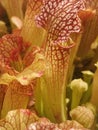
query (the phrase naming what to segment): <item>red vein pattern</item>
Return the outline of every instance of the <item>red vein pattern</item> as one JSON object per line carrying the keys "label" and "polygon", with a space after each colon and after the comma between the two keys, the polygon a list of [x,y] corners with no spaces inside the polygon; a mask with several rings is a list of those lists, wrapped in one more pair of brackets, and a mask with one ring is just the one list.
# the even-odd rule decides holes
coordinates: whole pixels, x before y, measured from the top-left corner
{"label": "red vein pattern", "polygon": [[[31,47],[33,48],[25,55],[23,59],[23,63],[25,67],[30,66],[28,65],[32,64],[33,60],[34,61],[36,54],[41,52],[41,49],[39,47],[33,46],[35,47]],[[27,63],[27,61],[28,61],[28,62]]]}
{"label": "red vein pattern", "polygon": [[34,129],[41,130],[47,130],[45,129],[50,130],[62,130],[60,129],[56,126],[57,125],[50,123],[49,124],[41,123],[43,124],[39,123],[34,123],[29,127],[30,128],[26,130],[36,130]]}
{"label": "red vein pattern", "polygon": [[[34,17],[34,15],[38,13],[42,4],[42,1],[40,0],[29,0],[27,6],[27,8],[24,21],[24,26],[22,27],[26,28],[27,26],[27,30],[30,26],[31,24],[32,25],[31,19],[32,21]],[[31,27],[32,27],[33,26],[31,26]],[[23,31],[24,31],[24,30],[23,29]]]}
{"label": "red vein pattern", "polygon": [[[48,21],[50,22],[49,29],[48,30],[47,43],[45,53],[46,58],[51,65],[51,72],[49,72],[49,74],[51,73],[52,74],[51,85],[53,85],[53,87],[57,85],[59,87],[61,87],[64,81],[65,76],[68,66],[69,59],[70,47],[71,49],[73,42],[69,48],[65,47],[67,46],[61,47],[57,44],[51,44],[51,40],[54,43],[58,43],[63,41],[65,42],[69,38],[69,34],[72,32],[78,32],[80,29],[81,25],[80,20],[77,14],[77,13],[80,9],[84,9],[84,4],[82,0],[81,0],[77,2],[73,1],[74,2],[69,1],[71,2],[65,1],[65,4],[63,0],[54,1],[56,0],[46,1],[45,7],[42,8],[42,13],[37,17],[37,21],[41,23],[41,21],[42,19],[42,26],[44,26],[44,28]],[[51,20],[49,21],[47,18],[50,18],[51,16]],[[50,10],[50,14],[46,13]],[[45,19],[45,18],[46,14],[47,16],[46,20]],[[43,25],[43,21],[45,21],[45,24],[44,24]],[[43,15],[41,15],[45,12],[47,12]],[[50,8],[49,8],[51,4],[52,7]],[[51,8],[55,9],[53,10],[51,10]],[[38,20],[39,18],[40,18],[40,20]],[[70,27],[71,25],[71,29]],[[57,8],[59,9],[56,9]],[[57,14],[54,14],[55,13]],[[74,26],[75,25],[77,26]],[[55,84],[56,82],[56,85]]]}
{"label": "red vein pattern", "polygon": [[8,34],[8,35],[3,36],[0,40],[0,67],[3,68],[1,69],[6,68],[7,71],[11,69],[11,66],[13,71],[14,69],[11,65],[11,63],[14,63],[12,62],[17,61],[17,63],[20,56],[20,52],[22,51],[22,42],[23,44],[22,38],[17,36]]}
{"label": "red vein pattern", "polygon": [[28,2],[28,6],[32,8],[32,11],[37,12],[35,13],[39,12],[39,10],[42,4],[43,4],[42,0],[29,0]]}
{"label": "red vein pattern", "polygon": [[[24,20],[23,26],[21,34],[24,40],[28,42],[28,41],[32,43],[33,40],[31,39],[34,39],[34,36],[32,35],[34,35],[33,31],[34,27],[34,22],[35,24],[34,19],[35,15],[39,13],[42,3],[42,0],[28,0],[27,7]],[[33,36],[33,38],[31,37]]]}
{"label": "red vein pattern", "polygon": [[[29,85],[25,85],[25,86],[21,85],[18,81],[15,80],[15,81],[13,81],[9,85],[11,87],[11,92],[13,97],[14,96],[14,94],[27,95],[29,96],[32,95],[33,92],[33,83]],[[14,101],[13,100],[15,100],[15,98],[12,98],[12,100],[14,104]],[[17,103],[19,103],[18,101]],[[13,93],[15,93],[13,94]],[[19,100],[17,99],[17,100]],[[16,102],[15,102],[16,103]]]}
{"label": "red vein pattern", "polygon": [[68,129],[72,130],[70,129],[79,130],[87,130],[89,129],[83,128],[84,127],[77,122],[75,121],[70,121],[68,120],[65,122],[58,124],[51,123],[50,121],[45,118],[40,118],[40,120],[35,122],[36,123],[33,123],[29,126],[27,130],[36,130],[34,129],[39,130],[70,130]]}
{"label": "red vein pattern", "polygon": [[[45,80],[47,84],[46,85],[48,86],[46,86],[48,98],[50,102],[50,106],[54,106],[52,107],[52,111],[56,120],[60,122],[61,120],[61,116],[60,118],[62,112],[59,107],[60,107],[60,106],[56,104],[60,104],[63,99],[62,100],[60,95],[63,95],[63,92],[65,95],[65,85],[64,85],[66,80],[66,76],[68,68],[69,56],[70,50],[65,50],[67,49],[59,46],[60,45],[47,44],[46,47],[45,54],[48,64],[49,62],[49,67],[47,64],[47,69],[45,73],[46,74],[45,76]],[[56,111],[55,113],[55,109],[56,107]],[[59,95],[59,99],[58,97]]]}
{"label": "red vein pattern", "polygon": [[[55,80],[54,84],[57,80],[58,83],[58,78],[63,79],[64,77],[65,69],[63,68],[67,67],[68,63],[69,55],[69,48],[67,51],[66,48],[58,47],[60,46],[48,44],[46,48],[45,54],[46,58],[47,59],[50,64],[51,62],[52,69],[52,73],[53,79],[51,80],[55,79]],[[60,81],[61,85],[63,81],[61,79]]]}
{"label": "red vein pattern", "polygon": [[38,25],[42,26],[44,28],[48,31],[48,35],[50,42],[54,43],[55,44],[59,43],[63,43],[67,41],[71,33],[75,32],[79,32],[80,30],[81,24],[81,22],[80,17],[79,19],[77,12],[78,14],[79,10],[81,10],[85,8],[84,1],[82,0],[76,2],[74,1],[68,1],[64,0],[66,1],[58,0],[49,0],[51,1],[46,1],[45,5],[44,5],[40,14],[36,17],[36,21]]}
{"label": "red vein pattern", "polygon": [[[33,85],[32,84],[30,85],[26,85],[24,86],[20,84],[20,83],[15,80],[16,81],[12,81],[9,85],[4,98],[2,109],[2,114],[1,112],[2,117],[6,117],[5,116],[8,112],[9,111],[22,108],[27,108],[28,102],[30,98],[31,94],[33,97],[33,88],[32,90]],[[7,107],[6,109],[6,105],[7,103]]]}
{"label": "red vein pattern", "polygon": [[[46,46],[45,52],[45,56],[49,64],[49,67],[47,67],[46,74],[46,78],[45,78],[47,85],[46,89],[48,97],[50,104],[49,105],[55,119],[59,122],[63,121],[62,120],[62,115],[66,114],[61,110],[61,102],[65,103],[65,99],[62,98],[62,95],[65,96],[65,88],[66,76],[68,68],[68,65],[70,53],[70,48],[72,47],[73,43],[69,44],[70,34],[74,32],[79,32],[81,28],[81,21],[79,17],[78,16],[78,12],[86,7],[85,6],[84,0],[46,0],[41,10],[41,12],[35,19],[37,24],[45,29],[46,29],[47,33]],[[59,99],[58,97],[59,95]]]}
{"label": "red vein pattern", "polygon": [[17,109],[19,110],[15,110],[8,112],[8,113],[6,117],[6,118],[1,121],[0,122],[0,130],[28,130],[26,128],[32,123],[38,120],[38,117],[33,113],[32,113],[27,109]]}

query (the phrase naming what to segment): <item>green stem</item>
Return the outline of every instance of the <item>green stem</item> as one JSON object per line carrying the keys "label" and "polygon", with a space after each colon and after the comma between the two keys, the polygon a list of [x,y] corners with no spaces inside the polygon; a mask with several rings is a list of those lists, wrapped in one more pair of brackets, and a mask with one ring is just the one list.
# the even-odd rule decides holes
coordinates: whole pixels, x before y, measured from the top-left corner
{"label": "green stem", "polygon": [[61,86],[61,88],[57,88],[58,84],[57,86],[47,86],[45,89],[44,87],[43,94],[44,110],[45,116],[49,118],[52,122],[58,122],[58,123],[66,120],[66,110],[65,95],[65,85]]}
{"label": "green stem", "polygon": [[82,97],[84,92],[87,91],[88,87],[88,84],[81,79],[75,79],[72,81],[71,82],[70,86],[72,90],[72,96],[71,109],[72,109],[78,106],[79,104],[80,106],[80,101]]}
{"label": "green stem", "polygon": [[[43,107],[42,94],[42,83],[43,84],[39,78],[38,81],[37,85],[35,89],[35,101],[36,99],[35,103],[35,107],[40,116],[43,116],[44,115],[43,111]],[[40,82],[41,84],[39,84]]]}
{"label": "green stem", "polygon": [[67,82],[70,83],[73,77],[73,75],[75,67],[74,61],[76,57],[77,52],[79,47],[82,35],[83,34],[73,34],[72,38],[75,43],[76,43],[75,47],[71,49],[69,62],[68,73],[67,80],[68,78]]}
{"label": "green stem", "polygon": [[53,121],[55,121],[55,120],[52,113],[50,109],[50,105],[49,100],[48,98],[50,98],[46,95],[48,95],[47,90],[45,85],[45,81],[43,77],[39,79],[35,90],[35,101],[36,99],[35,103],[35,107],[37,111],[40,116],[44,116],[49,118]]}
{"label": "green stem", "polygon": [[90,100],[92,93],[93,82],[93,78],[94,74],[90,71],[82,71],[83,75],[83,80],[88,84],[88,88],[87,92],[84,93],[82,99],[81,100],[82,105],[83,104],[90,101]]}
{"label": "green stem", "polygon": [[71,109],[76,108],[80,103],[80,102],[83,92],[80,92],[76,89],[74,89],[72,94],[72,98]]}

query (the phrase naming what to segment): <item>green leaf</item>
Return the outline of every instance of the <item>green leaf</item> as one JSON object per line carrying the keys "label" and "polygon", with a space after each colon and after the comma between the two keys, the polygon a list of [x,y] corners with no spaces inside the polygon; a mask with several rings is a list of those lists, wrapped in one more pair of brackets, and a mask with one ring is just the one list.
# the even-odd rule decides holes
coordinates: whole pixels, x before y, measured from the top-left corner
{"label": "green leaf", "polygon": [[1,120],[0,123],[0,130],[26,130],[27,127],[33,122],[37,121],[38,119],[38,118],[35,114],[31,112],[27,109],[18,109],[20,110],[16,110],[8,112],[8,113],[5,119]]}

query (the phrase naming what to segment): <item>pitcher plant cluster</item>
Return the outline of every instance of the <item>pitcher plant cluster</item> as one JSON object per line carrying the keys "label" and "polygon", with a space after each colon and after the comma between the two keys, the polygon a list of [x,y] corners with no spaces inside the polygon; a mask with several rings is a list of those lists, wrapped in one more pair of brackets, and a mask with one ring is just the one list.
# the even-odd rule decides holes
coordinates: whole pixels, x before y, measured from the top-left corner
{"label": "pitcher plant cluster", "polygon": [[98,83],[98,0],[16,0],[0,0],[0,130],[97,130],[98,128]]}

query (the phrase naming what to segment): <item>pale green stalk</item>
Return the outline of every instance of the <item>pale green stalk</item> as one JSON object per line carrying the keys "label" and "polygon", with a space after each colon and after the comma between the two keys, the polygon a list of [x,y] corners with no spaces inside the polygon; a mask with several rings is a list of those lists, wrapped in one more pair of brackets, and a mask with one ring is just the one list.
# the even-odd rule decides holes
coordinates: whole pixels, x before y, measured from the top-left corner
{"label": "pale green stalk", "polygon": [[81,79],[73,79],[75,80],[71,81],[70,87],[72,90],[72,96],[71,109],[72,109],[78,106],[79,104],[80,106],[80,102],[84,92],[87,91],[88,87],[88,84]]}
{"label": "pale green stalk", "polygon": [[71,50],[70,54],[71,52],[70,56],[68,68],[68,72],[67,81],[68,85],[71,81],[72,80],[75,67],[75,63],[74,63],[77,56],[77,52],[79,47],[82,35],[83,34],[74,34],[73,33],[72,38],[75,43],[75,47],[71,49]]}
{"label": "pale green stalk", "polygon": [[89,71],[82,71],[83,75],[83,80],[88,84],[88,88],[87,93],[86,91],[83,95],[83,99],[82,97],[81,102],[82,104],[90,101],[91,96],[92,92],[92,88],[93,78],[94,75],[93,72]]}
{"label": "pale green stalk", "polygon": [[92,90],[91,103],[95,105],[98,112],[98,62],[96,65],[97,68],[94,75],[93,85]]}
{"label": "pale green stalk", "polygon": [[[24,16],[22,8],[23,4],[23,1],[25,0],[2,0],[0,1],[3,6],[6,10],[10,21],[11,19],[11,17],[15,16],[21,19],[22,21],[23,19],[23,14]],[[15,27],[13,25],[12,23],[12,27]]]}

